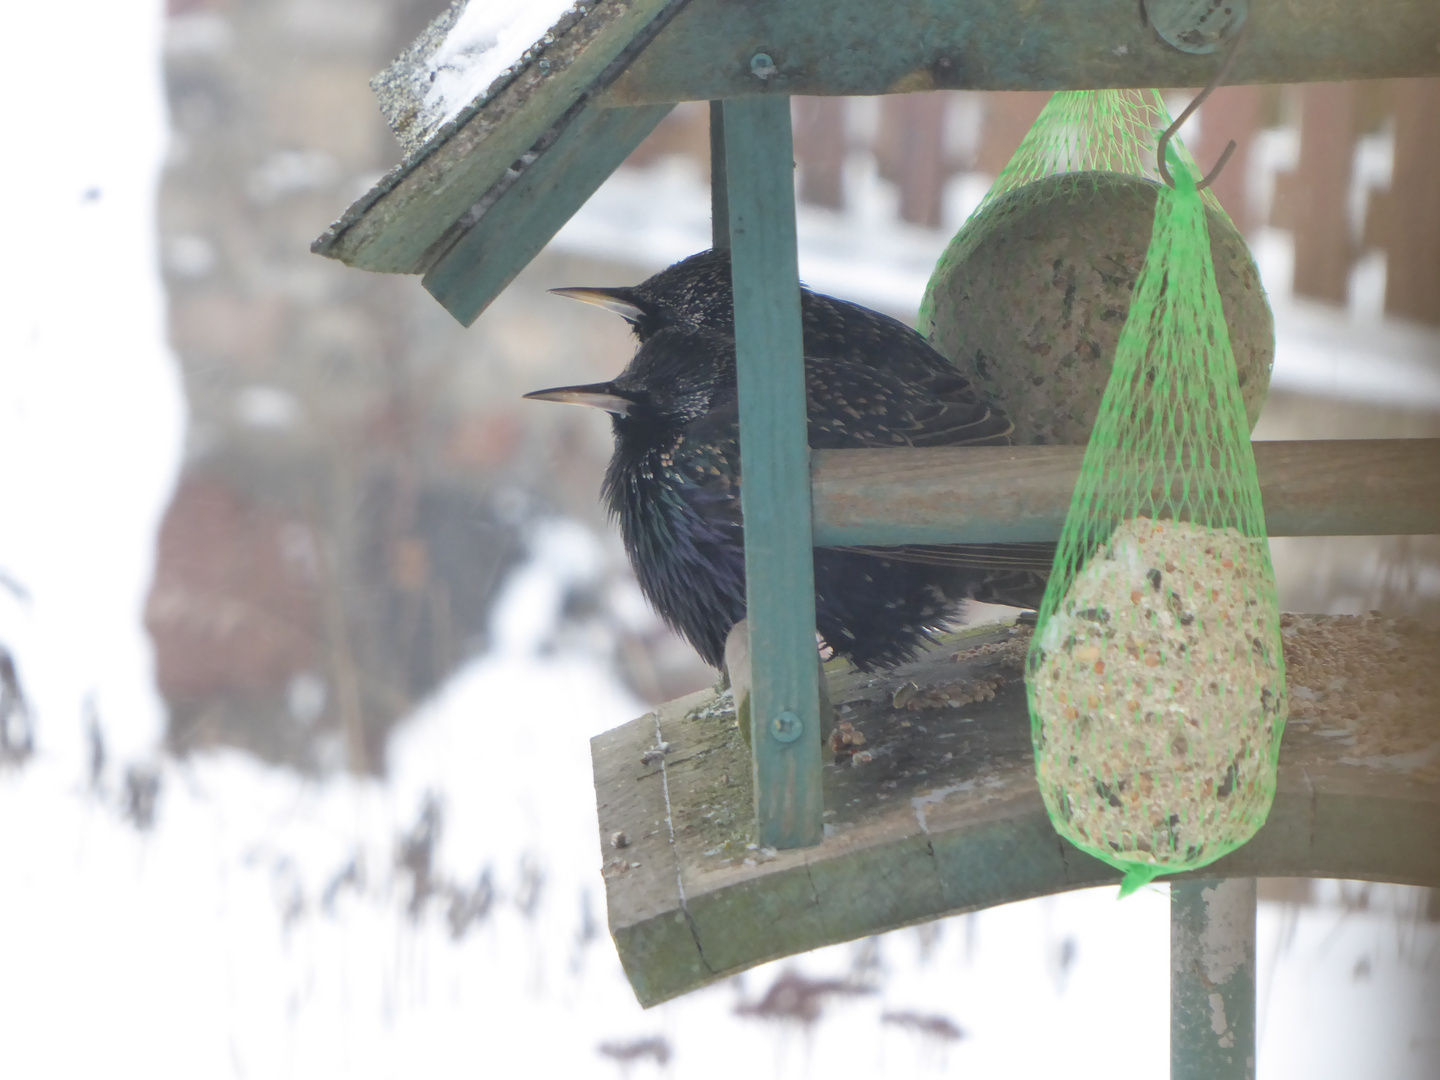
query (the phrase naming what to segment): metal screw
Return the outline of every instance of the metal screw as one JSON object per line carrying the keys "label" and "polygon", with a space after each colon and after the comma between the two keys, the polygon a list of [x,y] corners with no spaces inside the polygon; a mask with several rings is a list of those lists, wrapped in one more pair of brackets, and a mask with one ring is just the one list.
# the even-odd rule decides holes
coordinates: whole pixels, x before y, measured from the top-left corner
{"label": "metal screw", "polygon": [[752,74],[763,81],[768,79],[777,73],[777,69],[772,59],[769,55],[762,52],[754,55],[751,60],[750,67]]}
{"label": "metal screw", "polygon": [[799,738],[803,729],[803,725],[799,718],[792,712],[784,711],[774,718],[771,725],[772,732],[776,740],[783,743],[790,743]]}

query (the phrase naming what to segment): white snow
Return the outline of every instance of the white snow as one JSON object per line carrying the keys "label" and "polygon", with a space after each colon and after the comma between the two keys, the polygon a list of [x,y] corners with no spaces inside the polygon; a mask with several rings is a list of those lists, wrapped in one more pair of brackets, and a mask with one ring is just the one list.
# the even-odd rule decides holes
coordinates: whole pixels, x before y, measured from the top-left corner
{"label": "white snow", "polygon": [[425,111],[432,119],[428,126],[432,131],[448,121],[488,89],[505,70],[518,62],[526,51],[539,42],[573,4],[573,0],[470,0],[443,42],[427,62],[433,79],[425,98]]}
{"label": "white snow", "polygon": [[[152,684],[150,647],[138,624],[152,563],[154,534],[178,467],[185,412],[177,370],[165,344],[164,299],[158,275],[155,205],[160,166],[168,137],[160,68],[161,7],[159,3],[85,3],[67,17],[66,58],[66,78],[26,50],[0,70],[5,100],[32,103],[9,116],[11,146],[28,148],[32,164],[0,170],[0,203],[7,207],[7,256],[0,264],[0,495],[5,525],[0,531],[0,569],[29,588],[28,605],[0,593],[0,640],[12,645],[28,690],[43,710],[41,752],[70,757],[82,743],[82,704],[90,698],[111,731],[112,751],[125,760],[152,754],[162,727],[162,709]],[[0,6],[0,40],[49,41],[56,12],[41,5]],[[43,85],[46,97],[42,108],[34,95]]]}

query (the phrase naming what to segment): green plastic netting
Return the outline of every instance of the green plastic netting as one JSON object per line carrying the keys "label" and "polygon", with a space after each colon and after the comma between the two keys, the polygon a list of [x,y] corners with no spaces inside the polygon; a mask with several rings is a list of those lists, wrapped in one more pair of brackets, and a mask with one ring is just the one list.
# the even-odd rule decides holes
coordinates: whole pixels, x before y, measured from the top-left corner
{"label": "green plastic netting", "polygon": [[[1156,153],[1158,137],[1172,119],[1158,91],[1106,90],[1056,92],[1051,98],[1004,169],[938,261],[937,274],[948,264],[963,261],[983,237],[971,225],[992,216],[993,204],[1003,201],[1017,208],[1040,199],[1053,199],[1083,186],[1104,182],[1105,174],[1117,174],[1160,182]],[[926,290],[918,322],[928,325],[935,300],[932,290]],[[1193,160],[1178,140],[1172,140],[1181,161],[1193,168]],[[1207,190],[1201,196],[1211,208],[1224,213],[1214,195]],[[1020,188],[1029,188],[1023,200],[1005,198]]]}
{"label": "green plastic netting", "polygon": [[[1122,896],[1160,874],[1201,867],[1247,841],[1263,823],[1273,799],[1278,748],[1287,710],[1278,608],[1247,421],[1211,258],[1206,209],[1218,210],[1212,195],[1197,190],[1194,163],[1172,140],[1168,162],[1177,186],[1158,186],[1153,230],[1085,456],[1030,650],[1027,677],[1038,782],[1054,827],[1076,846],[1125,871]],[[1049,177],[1047,190],[1095,183],[1096,170],[1153,178],[1157,137],[1170,120],[1158,95],[1105,91],[1056,94],[986,199],[1020,199]]]}
{"label": "green plastic netting", "polygon": [[[946,248],[927,287],[918,326],[990,402],[1010,415],[1016,442],[1024,444],[1084,444],[1093,429],[1133,291],[1146,257],[1160,184],[1155,167],[1155,135],[1171,121],[1157,95],[1138,91],[1056,94],[986,198]],[[1243,237],[1212,197],[1206,197],[1211,253],[1250,424],[1257,420],[1268,388],[1274,345],[1273,321],[1253,259]]]}

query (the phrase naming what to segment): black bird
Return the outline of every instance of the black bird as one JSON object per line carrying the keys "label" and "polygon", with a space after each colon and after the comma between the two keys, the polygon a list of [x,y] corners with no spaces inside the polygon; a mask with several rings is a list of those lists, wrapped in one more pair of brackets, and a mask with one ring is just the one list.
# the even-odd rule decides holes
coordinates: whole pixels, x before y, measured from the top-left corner
{"label": "black bird", "polygon": [[[644,594],[712,666],[721,667],[726,634],[746,613],[734,340],[689,318],[644,331],[642,346],[624,372],[611,382],[538,391],[526,397],[594,406],[612,413],[617,448],[607,471],[603,490]],[[982,546],[815,550],[817,628],[832,650],[866,671],[912,658],[931,631],[954,618],[965,596],[1029,606],[1037,604],[1053,551],[1052,545]],[[921,359],[901,366],[902,375],[861,359],[808,354],[805,363],[811,448],[927,446],[1006,442],[1009,422],[978,401],[971,385],[941,359],[942,368]],[[886,317],[845,305],[882,321]]]}
{"label": "black bird", "polygon": [[[968,410],[969,424],[964,442],[1006,444],[1013,425],[1005,414],[983,400],[966,379],[914,329],[889,316],[854,303],[812,291],[801,286],[801,311],[804,355],[876,366],[899,378],[926,384],[938,379],[952,408]],[[729,251],[711,248],[688,257],[635,286],[604,288],[587,287],[554,289],[550,292],[608,309],[626,318],[642,345],[657,331],[672,327],[704,328],[734,337],[733,297]]]}

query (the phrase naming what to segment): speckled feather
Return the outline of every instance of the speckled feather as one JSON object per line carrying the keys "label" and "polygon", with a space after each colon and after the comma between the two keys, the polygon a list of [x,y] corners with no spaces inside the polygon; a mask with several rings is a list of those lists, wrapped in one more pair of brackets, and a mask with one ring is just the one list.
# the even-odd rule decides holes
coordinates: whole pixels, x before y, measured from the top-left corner
{"label": "speckled feather", "polygon": [[[804,355],[853,362],[885,372],[907,384],[924,387],[946,402],[947,422],[964,436],[942,444],[1005,444],[1014,426],[1008,417],[986,402],[974,386],[916,330],[891,317],[854,303],[815,292],[801,286],[801,306]],[[690,256],[634,287],[602,290],[633,305],[638,313],[629,321],[642,344],[656,331],[672,327],[706,328],[733,337],[734,325],[730,259],[728,251],[711,249]]]}
{"label": "speckled feather", "polygon": [[[726,633],[746,613],[734,344],[724,333],[676,323],[648,331],[632,363],[606,389],[631,405],[614,419],[616,448],[603,488],[643,592],[655,607],[712,665],[721,666]],[[964,597],[1031,606],[1038,601],[1053,550],[1050,545],[975,546],[815,550],[817,628],[833,650],[864,670],[887,667],[912,657],[932,630],[954,618]],[[988,408],[977,413],[969,383],[949,370],[908,380],[857,359],[806,355],[810,445],[815,448],[952,445],[1004,441]]]}

